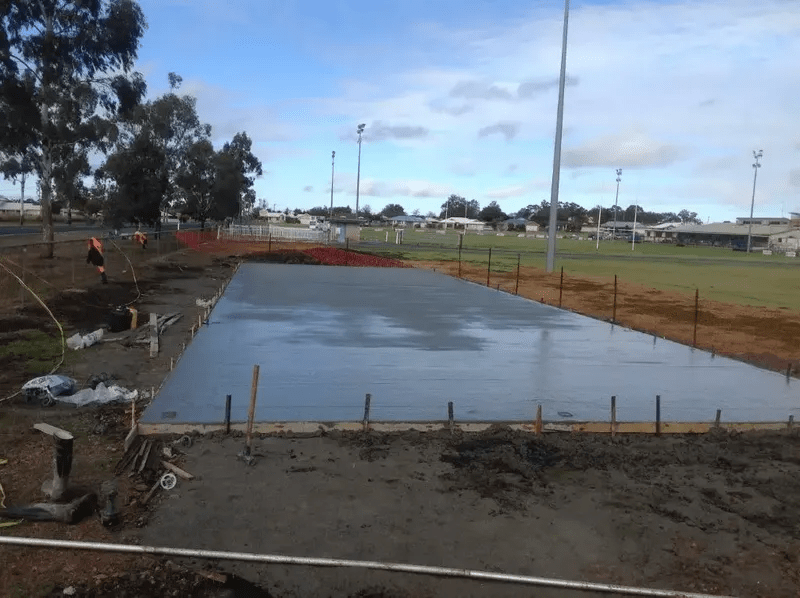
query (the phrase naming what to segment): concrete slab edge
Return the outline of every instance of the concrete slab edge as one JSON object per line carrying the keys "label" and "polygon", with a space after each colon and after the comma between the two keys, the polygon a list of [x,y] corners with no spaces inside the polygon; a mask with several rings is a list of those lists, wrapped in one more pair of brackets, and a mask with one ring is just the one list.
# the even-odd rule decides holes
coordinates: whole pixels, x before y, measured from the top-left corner
{"label": "concrete slab edge", "polygon": [[[786,422],[744,422],[716,424],[712,422],[661,422],[661,434],[703,434],[715,429],[728,432],[792,430],[792,425]],[[259,434],[311,434],[336,431],[364,431],[363,422],[261,422],[253,424],[253,432]],[[207,434],[225,431],[225,424],[159,423],[138,423],[138,431],[141,435],[186,434],[194,433]],[[378,432],[397,432],[408,431],[435,432],[449,429],[448,422],[370,422],[367,429]],[[608,422],[576,422],[572,423],[543,423],[543,430],[549,432],[610,434],[612,425]],[[535,422],[462,422],[454,425],[459,432],[471,433],[482,432],[494,426],[507,426],[513,430],[535,433]],[[654,434],[657,430],[654,422],[618,422],[615,426],[615,434]],[[230,430],[236,432],[246,432],[246,423],[231,423]]]}

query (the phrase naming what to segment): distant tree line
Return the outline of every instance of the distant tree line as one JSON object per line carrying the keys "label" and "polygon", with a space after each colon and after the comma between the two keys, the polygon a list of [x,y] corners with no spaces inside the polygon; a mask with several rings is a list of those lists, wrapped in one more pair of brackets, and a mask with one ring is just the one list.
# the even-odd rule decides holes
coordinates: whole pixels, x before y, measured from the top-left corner
{"label": "distant tree line", "polygon": [[[44,255],[52,257],[53,211],[79,209],[103,215],[113,226],[128,222],[155,224],[165,209],[201,220],[234,216],[251,211],[254,201],[253,180],[262,173],[260,161],[251,153],[252,140],[242,131],[217,151],[211,143],[211,127],[199,121],[194,97],[177,94],[182,79],[173,73],[169,75],[170,91],[154,101],[142,102],[147,88],[141,74],[132,70],[147,22],[136,0],[94,0],[90,2],[18,1],[0,3],[0,114],[0,171],[7,180],[35,174],[39,181],[43,236],[47,249]],[[89,160],[98,154],[105,158],[101,166],[93,170]]]}
{"label": "distant tree line", "polygon": [[[634,218],[643,225],[652,225],[665,222],[702,223],[698,218],[696,213],[684,209],[678,212],[654,212],[645,210],[640,206],[632,204],[626,208],[612,206],[608,207],[596,206],[589,210],[573,202],[558,202],[557,221],[563,224],[566,230],[577,232],[590,223],[596,225],[599,209],[601,224],[614,220],[634,222]],[[450,217],[460,217],[480,220],[491,225],[498,225],[511,219],[534,222],[545,229],[549,225],[550,209],[550,200],[544,200],[539,204],[530,204],[515,212],[505,213],[495,200],[482,208],[476,200],[468,200],[458,195],[452,194],[441,205],[439,213],[429,212],[425,217],[442,219]],[[367,220],[386,219],[406,214],[405,209],[400,204],[392,203],[385,206],[380,212],[374,213],[368,205],[359,210],[358,216]],[[348,206],[333,207],[333,215],[356,217],[352,209]],[[330,209],[323,207],[315,207],[307,211],[311,215],[328,216]],[[415,210],[414,215],[420,215],[419,210]],[[296,209],[295,214],[301,211]]]}

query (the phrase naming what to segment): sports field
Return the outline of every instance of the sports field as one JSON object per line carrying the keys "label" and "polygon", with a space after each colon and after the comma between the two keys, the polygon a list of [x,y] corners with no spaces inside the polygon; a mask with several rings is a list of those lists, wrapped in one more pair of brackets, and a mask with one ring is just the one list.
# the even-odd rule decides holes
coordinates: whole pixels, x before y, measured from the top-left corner
{"label": "sports field", "polygon": [[[599,282],[613,281],[615,274],[619,281],[693,296],[697,289],[702,297],[725,303],[795,310],[800,310],[800,258],[788,258],[783,255],[766,256],[760,253],[735,252],[729,249],[703,246],[678,246],[671,244],[637,243],[633,249],[629,241],[601,241],[598,249],[594,240],[564,238],[557,240],[556,272],[563,267],[565,277],[597,278]],[[489,247],[492,251],[491,272],[514,273],[518,258],[522,267],[546,268],[547,239],[518,237],[516,233],[484,234],[468,233],[463,239],[461,250],[462,263],[473,268],[488,268]],[[393,230],[364,228],[361,233],[362,242],[374,252],[414,261],[447,261],[458,260],[459,233],[452,231],[442,234],[432,230],[405,230],[402,246],[395,244],[395,234]]]}

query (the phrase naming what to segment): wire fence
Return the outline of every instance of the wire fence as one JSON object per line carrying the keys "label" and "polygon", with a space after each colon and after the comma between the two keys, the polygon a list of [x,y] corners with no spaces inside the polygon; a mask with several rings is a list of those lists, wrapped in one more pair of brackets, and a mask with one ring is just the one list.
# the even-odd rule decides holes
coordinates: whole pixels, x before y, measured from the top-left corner
{"label": "wire fence", "polygon": [[295,227],[277,226],[272,224],[258,225],[234,225],[218,229],[217,238],[225,240],[260,241],[266,241],[270,239],[322,243],[328,240],[328,231]]}
{"label": "wire fence", "polygon": [[[16,315],[33,304],[33,298],[5,268],[17,275],[31,291],[45,300],[69,289],[82,289],[100,281],[100,275],[95,266],[87,263],[87,240],[90,234],[76,238],[55,241],[51,244],[41,242],[17,241],[12,238],[4,239],[5,245],[0,248],[0,260],[5,267],[0,269],[0,316]],[[186,246],[173,232],[151,235],[146,249],[131,239],[109,234],[95,234],[103,243],[104,268],[109,281],[133,281],[134,269],[148,259],[168,254]],[[48,247],[52,245],[52,257],[45,257]]]}

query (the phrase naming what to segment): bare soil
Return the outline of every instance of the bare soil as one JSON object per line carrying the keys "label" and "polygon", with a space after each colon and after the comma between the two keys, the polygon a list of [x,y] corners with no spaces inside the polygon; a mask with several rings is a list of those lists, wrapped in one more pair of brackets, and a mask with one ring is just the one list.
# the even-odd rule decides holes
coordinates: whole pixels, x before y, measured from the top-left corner
{"label": "bare soil", "polygon": [[[18,395],[0,403],[0,476],[8,506],[42,501],[41,483],[52,476],[52,449],[49,439],[30,427],[39,420],[69,429],[76,435],[72,485],[99,494],[99,510],[104,508],[103,484],[115,481],[122,521],[109,529],[95,515],[75,525],[27,522],[0,530],[2,534],[424,564],[740,596],[800,597],[800,435],[796,432],[657,437],[546,434],[538,438],[499,427],[478,435],[345,433],[299,437],[272,436],[255,439],[256,464],[248,466],[236,458],[244,439],[219,435],[194,439],[192,446],[175,445],[179,465],[196,476],[142,504],[158,473],[147,466],[141,473],[120,472],[122,442],[130,426],[130,411],[121,407],[74,409],[29,405]],[[355,597],[466,596],[570,596],[576,592],[371,571],[171,560],[100,553],[0,547],[0,596],[60,596],[70,586],[76,596],[351,596]],[[230,275],[240,256],[293,263],[306,261],[284,246],[268,257],[249,255],[257,247],[226,248],[222,253],[181,251],[159,255],[130,255],[137,277],[134,285],[127,261],[112,261],[109,285],[101,285],[92,270],[42,267],[52,291],[45,301],[69,334],[104,326],[112,307],[133,301],[143,322],[150,312],[184,314],[162,337],[159,357],[149,358],[149,346],[122,339],[69,354],[62,372],[83,383],[93,375],[104,374],[123,386],[146,392],[161,383],[197,321],[197,298],[209,298]],[[781,371],[797,360],[800,314],[701,302],[697,345]],[[694,299],[620,283],[616,318],[622,324],[692,344]],[[614,288],[590,279],[564,281],[563,307],[609,320]],[[5,343],[30,330],[57,331],[45,310],[14,300],[0,311],[0,333]],[[524,268],[519,294],[557,305],[559,278]],[[21,359],[10,357],[0,363],[0,399],[12,395],[29,376]],[[513,293],[514,276],[493,274],[492,285]],[[209,568],[232,575],[225,583],[207,578]],[[455,274],[455,264],[417,264]],[[485,271],[464,273],[485,284]]]}

